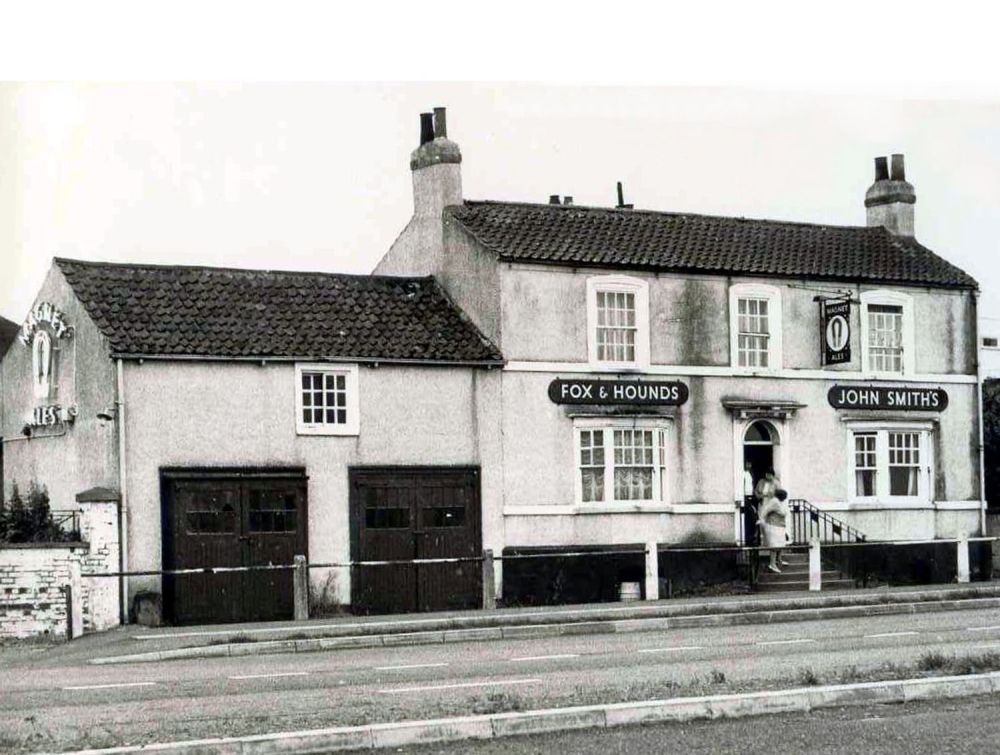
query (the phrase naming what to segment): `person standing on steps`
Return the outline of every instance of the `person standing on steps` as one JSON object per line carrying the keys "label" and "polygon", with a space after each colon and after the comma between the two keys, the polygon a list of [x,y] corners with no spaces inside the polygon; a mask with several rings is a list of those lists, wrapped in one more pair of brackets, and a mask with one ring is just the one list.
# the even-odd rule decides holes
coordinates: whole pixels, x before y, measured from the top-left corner
{"label": "person standing on steps", "polygon": [[746,545],[754,546],[759,543],[758,531],[757,502],[755,495],[755,487],[753,478],[751,462],[746,460],[743,475],[744,517],[743,523]]}
{"label": "person standing on steps", "polygon": [[763,505],[766,500],[774,495],[777,489],[781,487],[780,482],[773,468],[769,468],[765,474],[758,482],[754,491],[760,506]]}
{"label": "person standing on steps", "polygon": [[778,563],[784,565],[788,563],[780,559],[780,551],[786,544],[786,525],[789,512],[786,502],[787,492],[779,487],[771,495],[763,501],[759,511],[762,540],[762,545],[770,550],[770,561],[767,568],[774,573],[782,573]]}

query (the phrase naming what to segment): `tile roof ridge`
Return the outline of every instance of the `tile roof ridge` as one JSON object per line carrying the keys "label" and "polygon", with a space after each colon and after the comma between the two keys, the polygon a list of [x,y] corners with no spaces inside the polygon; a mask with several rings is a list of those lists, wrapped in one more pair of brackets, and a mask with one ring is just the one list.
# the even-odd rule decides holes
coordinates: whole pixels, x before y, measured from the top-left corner
{"label": "tile roof ridge", "polygon": [[424,281],[433,277],[428,275],[422,276],[408,276],[362,273],[346,273],[326,271],[288,270],[259,268],[245,268],[222,266],[198,265],[187,265],[156,263],[118,262],[76,259],[56,256],[52,260],[60,266],[64,264],[103,268],[144,269],[167,271],[199,271],[254,274],[293,275],[311,275],[336,278],[375,280],[396,280],[405,282]]}
{"label": "tile roof ridge", "polygon": [[[702,213],[662,210],[609,207],[578,204],[560,205],[541,202],[535,202],[496,200],[475,200],[465,199],[463,205],[513,206],[554,211],[568,211],[579,210],[603,212],[612,214],[678,217],[709,220],[720,220],[802,227],[811,227],[821,229],[871,231],[872,227],[864,225],[847,225],[801,221],[728,215],[717,215]],[[452,205],[447,209],[461,207],[461,205]]]}

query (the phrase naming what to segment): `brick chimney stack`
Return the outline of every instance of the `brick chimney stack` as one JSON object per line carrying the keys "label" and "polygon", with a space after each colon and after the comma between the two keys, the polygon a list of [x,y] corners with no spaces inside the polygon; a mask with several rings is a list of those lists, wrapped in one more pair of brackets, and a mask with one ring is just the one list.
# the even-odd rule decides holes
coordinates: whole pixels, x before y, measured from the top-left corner
{"label": "brick chimney stack", "polygon": [[414,200],[414,213],[416,217],[432,217],[440,221],[442,211],[445,206],[459,204],[463,202],[460,165],[462,158],[459,146],[447,138],[446,108],[437,106],[432,113],[421,114],[421,143],[411,154],[410,166],[412,173]]}
{"label": "brick chimney stack", "polygon": [[914,237],[914,206],[916,199],[913,186],[905,180],[904,155],[893,153],[891,161],[891,173],[885,157],[875,157],[875,181],[866,192],[865,203],[868,227],[883,226],[893,234]]}

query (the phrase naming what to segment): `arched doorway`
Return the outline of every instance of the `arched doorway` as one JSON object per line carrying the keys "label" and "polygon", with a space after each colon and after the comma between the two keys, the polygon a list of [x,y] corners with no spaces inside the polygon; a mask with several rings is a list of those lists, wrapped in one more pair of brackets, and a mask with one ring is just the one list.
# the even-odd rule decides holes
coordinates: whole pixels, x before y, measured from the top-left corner
{"label": "arched doorway", "polygon": [[[745,471],[748,464],[754,488],[770,468],[777,470],[778,464],[775,448],[780,442],[780,435],[773,424],[765,420],[756,420],[746,428],[743,438],[743,467]],[[758,502],[754,501],[744,509],[744,539],[749,544],[757,545],[757,520],[756,507]]]}

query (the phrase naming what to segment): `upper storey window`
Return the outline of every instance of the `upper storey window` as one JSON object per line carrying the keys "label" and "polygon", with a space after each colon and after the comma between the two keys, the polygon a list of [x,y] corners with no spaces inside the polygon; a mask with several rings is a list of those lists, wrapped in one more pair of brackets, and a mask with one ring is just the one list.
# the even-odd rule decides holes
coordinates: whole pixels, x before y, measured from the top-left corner
{"label": "upper storey window", "polygon": [[641,368],[649,365],[648,284],[640,279],[622,276],[603,276],[588,279],[587,286],[588,336],[589,361],[594,365],[606,367]]}
{"label": "upper storey window", "polygon": [[861,317],[864,372],[880,375],[897,375],[908,374],[913,371],[913,328],[912,299],[908,295],[890,291],[873,291],[861,293],[862,308]]}
{"label": "upper storey window", "polygon": [[730,322],[732,366],[752,370],[774,370],[781,368],[781,304],[780,293],[776,287],[760,284],[738,284],[730,287]]}
{"label": "upper storey window", "polygon": [[359,435],[358,369],[356,365],[296,364],[296,426],[298,434],[325,435]]}

